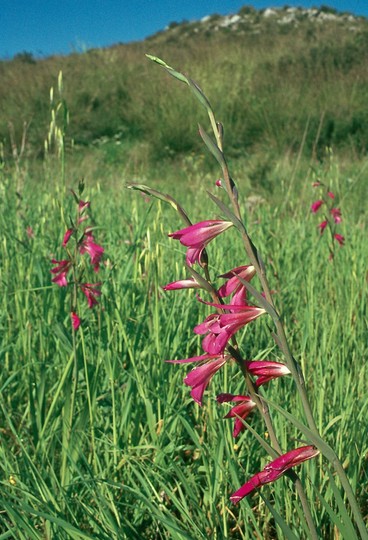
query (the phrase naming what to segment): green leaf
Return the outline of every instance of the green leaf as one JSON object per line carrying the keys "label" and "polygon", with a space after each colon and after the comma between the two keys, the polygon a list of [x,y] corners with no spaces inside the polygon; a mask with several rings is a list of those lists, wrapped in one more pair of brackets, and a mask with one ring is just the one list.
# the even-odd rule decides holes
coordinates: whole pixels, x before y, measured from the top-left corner
{"label": "green leaf", "polygon": [[206,132],[202,127],[203,126],[199,125],[199,132],[204,142],[208,149],[216,159],[222,168],[226,168],[226,164],[225,159],[223,154],[217,145],[213,140]]}
{"label": "green leaf", "polygon": [[273,516],[276,523],[280,528],[283,534],[283,537],[287,539],[288,540],[298,540],[298,538],[289,527],[285,521],[282,517],[269,502],[267,498],[262,495],[262,493],[260,493],[260,495],[269,510]]}
{"label": "green leaf", "polygon": [[207,192],[209,196],[221,210],[224,214],[234,225],[242,234],[246,231],[244,225],[227,206],[218,198],[209,192]]}
{"label": "green leaf", "polygon": [[143,192],[148,195],[159,199],[171,205],[179,214],[183,220],[188,226],[192,225],[190,220],[182,206],[172,197],[168,194],[165,194],[159,191],[152,189],[145,185],[136,183],[130,183],[126,184],[127,189],[132,189]]}
{"label": "green leaf", "polygon": [[194,95],[197,99],[204,107],[207,111],[209,113],[213,110],[208,99],[203,92],[196,82],[191,79],[187,79],[188,84]]}
{"label": "green leaf", "polygon": [[151,60],[165,68],[168,72],[171,75],[175,78],[189,85],[189,80],[181,73],[177,71],[173,68],[164,62],[164,61],[157,57],[152,55],[146,54],[146,57]]}

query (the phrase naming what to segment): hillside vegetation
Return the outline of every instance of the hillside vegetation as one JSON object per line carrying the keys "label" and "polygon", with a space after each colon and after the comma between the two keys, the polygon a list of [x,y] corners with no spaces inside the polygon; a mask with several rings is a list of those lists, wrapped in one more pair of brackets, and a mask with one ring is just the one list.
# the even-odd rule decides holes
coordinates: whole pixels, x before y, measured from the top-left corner
{"label": "hillside vegetation", "polygon": [[66,102],[70,116],[66,137],[76,150],[93,145],[105,146],[105,159],[142,160],[151,164],[159,159],[200,148],[201,143],[195,133],[198,111],[190,95],[179,85],[168,85],[168,79],[145,58],[145,52],[163,57],[168,63],[190,73],[193,78],[199,81],[226,128],[226,142],[231,156],[235,157],[250,151],[298,152],[302,149],[305,155],[320,157],[327,145],[348,153],[352,156],[362,156],[368,149],[368,20],[324,8],[309,10],[290,8],[260,11],[245,6],[238,14],[224,17],[213,15],[196,22],[173,23],[165,30],[139,43],[120,44],[107,48],[36,60],[30,54],[22,53],[10,61],[0,61],[0,140],[3,144],[5,155],[10,155],[13,143],[19,145],[26,130],[26,156],[42,157],[50,120],[50,86],[56,87],[58,73],[62,69],[64,84],[62,99]]}

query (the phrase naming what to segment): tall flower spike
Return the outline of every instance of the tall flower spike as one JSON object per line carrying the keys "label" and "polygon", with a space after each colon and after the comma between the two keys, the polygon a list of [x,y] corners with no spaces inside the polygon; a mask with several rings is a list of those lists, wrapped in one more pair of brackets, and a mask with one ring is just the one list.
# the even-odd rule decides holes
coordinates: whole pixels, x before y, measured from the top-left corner
{"label": "tall flower spike", "polygon": [[262,485],[275,481],[279,478],[289,469],[300,464],[305,461],[315,457],[319,454],[319,450],[314,446],[304,446],[286,453],[265,466],[263,470],[255,475],[238,490],[231,495],[230,499],[233,503],[237,503],[246,496]]}
{"label": "tall flower spike", "polygon": [[220,220],[209,220],[205,221],[202,221],[188,227],[169,234],[168,236],[180,241],[181,244],[187,247],[186,260],[187,264],[191,266],[196,262],[201,263],[201,259],[202,253],[205,247],[210,241],[233,225],[232,222]]}
{"label": "tall flower spike", "polygon": [[216,399],[217,399],[218,403],[223,403],[231,401],[238,403],[226,414],[225,418],[235,418],[233,434],[234,439],[246,428],[243,422],[256,406],[256,404],[249,396],[237,395],[223,393],[218,395]]}

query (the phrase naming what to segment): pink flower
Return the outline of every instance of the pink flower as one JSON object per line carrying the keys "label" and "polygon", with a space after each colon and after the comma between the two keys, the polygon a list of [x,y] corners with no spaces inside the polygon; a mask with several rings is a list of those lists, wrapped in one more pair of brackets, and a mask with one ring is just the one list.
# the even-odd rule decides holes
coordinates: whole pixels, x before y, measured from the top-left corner
{"label": "pink flower", "polygon": [[75,330],[79,330],[78,329],[81,323],[81,321],[79,317],[75,312],[71,312],[72,325]]}
{"label": "pink flower", "polygon": [[71,228],[66,231],[66,232],[63,239],[62,245],[64,248],[67,244],[75,229]]}
{"label": "pink flower", "polygon": [[78,211],[81,215],[85,210],[86,208],[90,207],[90,202],[88,201],[84,201],[80,199],[78,205]]}
{"label": "pink flower", "polygon": [[197,334],[208,334],[202,341],[202,346],[205,351],[210,354],[218,354],[223,353],[228,342],[233,335],[240,329],[266,312],[263,308],[245,305],[240,306],[234,305],[229,305],[215,304],[206,302],[207,304],[224,309],[231,309],[235,313],[216,314],[212,314],[207,317],[204,322],[196,326],[193,331]]}
{"label": "pink flower", "polygon": [[188,247],[186,255],[186,263],[191,266],[196,262],[200,263],[202,253],[206,245],[213,239],[221,233],[233,225],[232,222],[217,220],[206,220],[198,223],[170,234],[169,236],[180,241],[181,244]]}
{"label": "pink flower", "polygon": [[200,285],[193,279],[195,278],[191,278],[189,279],[185,279],[177,281],[172,282],[162,287],[165,290],[174,290],[190,288],[200,288]]}
{"label": "pink flower", "polygon": [[318,227],[320,229],[320,233],[322,234],[327,226],[329,221],[325,220],[319,224]]}
{"label": "pink flower", "polygon": [[316,213],[324,202],[323,200],[316,200],[311,206],[311,211],[314,213]]}
{"label": "pink flower", "polygon": [[246,363],[247,370],[254,376],[257,376],[256,386],[258,387],[268,382],[273,379],[286,375],[290,374],[290,371],[287,366],[283,364],[278,362],[266,361],[251,361]]}
{"label": "pink flower", "polygon": [[330,191],[328,191],[327,194],[331,199],[334,199],[335,197],[335,195]]}
{"label": "pink flower", "polygon": [[26,231],[27,236],[29,239],[34,238],[34,232],[32,227],[31,226],[27,226]]}
{"label": "pink flower", "polygon": [[341,245],[339,246],[343,246],[345,242],[345,238],[341,234],[335,233],[334,236],[335,240]]}
{"label": "pink flower", "polygon": [[239,277],[244,280],[249,282],[254,276],[256,272],[254,266],[250,265],[242,266],[235,268],[228,272],[219,276],[228,280],[222,285],[218,291],[219,296],[223,298],[235,293],[231,301],[231,304],[236,304],[238,305],[246,303],[246,289],[239,279]]}
{"label": "pink flower", "polygon": [[51,269],[51,273],[56,274],[52,281],[60,286],[67,286],[67,281],[66,277],[71,265],[71,261],[67,259],[68,260],[62,260],[60,261],[53,259],[51,260],[52,264],[57,265],[56,267]]}
{"label": "pink flower", "polygon": [[93,232],[89,229],[86,229],[85,234],[84,232],[84,237],[80,246],[80,253],[83,254],[87,252],[90,256],[91,260],[91,264],[93,265],[95,272],[98,272],[99,268],[100,261],[104,252],[104,248],[94,242]]}
{"label": "pink flower", "polygon": [[203,355],[181,360],[177,360],[167,361],[170,363],[180,363],[201,362],[200,366],[196,367],[188,373],[184,380],[185,385],[192,387],[191,394],[192,398],[201,406],[204,392],[206,388],[213,376],[227,361],[229,356],[205,354]]}
{"label": "pink flower", "polygon": [[274,481],[281,477],[287,470],[302,463],[307,460],[317,456],[320,452],[313,446],[305,446],[293,450],[286,453],[265,466],[263,470],[255,475],[238,490],[231,495],[230,499],[233,503],[237,503],[246,496],[253,492],[254,490],[263,485]]}
{"label": "pink flower", "polygon": [[339,208],[332,208],[330,211],[331,214],[333,218],[335,223],[338,224],[342,222],[341,211]]}
{"label": "pink flower", "polygon": [[216,399],[217,399],[218,403],[222,403],[232,401],[239,403],[233,407],[224,418],[235,418],[234,428],[233,433],[233,438],[237,437],[245,428],[245,426],[241,419],[247,419],[247,417],[252,411],[256,407],[256,403],[248,396],[228,394],[223,393],[218,395]]}
{"label": "pink flower", "polygon": [[101,296],[101,291],[97,288],[101,286],[101,282],[100,282],[93,284],[89,283],[85,283],[80,285],[82,291],[85,295],[87,299],[89,309],[90,307],[91,309],[94,305],[98,304],[96,297]]}

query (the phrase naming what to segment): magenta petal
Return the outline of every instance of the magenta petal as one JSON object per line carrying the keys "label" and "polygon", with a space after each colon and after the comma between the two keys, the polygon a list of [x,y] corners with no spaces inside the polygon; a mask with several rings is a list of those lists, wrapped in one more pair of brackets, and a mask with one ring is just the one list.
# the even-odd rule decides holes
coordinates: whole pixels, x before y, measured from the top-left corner
{"label": "magenta petal", "polygon": [[192,278],[190,279],[185,279],[172,282],[162,287],[165,290],[175,290],[191,288],[200,288],[200,285]]}
{"label": "magenta petal", "polygon": [[204,249],[204,245],[200,247],[188,247],[186,254],[186,261],[189,266],[193,266],[196,262],[200,263],[201,259],[201,256]]}
{"label": "magenta petal", "polygon": [[325,201],[321,200],[316,200],[311,206],[311,211],[314,213],[316,213],[319,209],[323,203]]}
{"label": "magenta petal", "polygon": [[283,364],[278,362],[264,361],[252,361],[246,363],[247,370],[253,375],[258,377],[256,384],[258,387],[262,385],[275,378],[290,374],[290,371],[287,366]]}
{"label": "magenta petal", "polygon": [[71,228],[66,231],[66,232],[63,239],[62,245],[64,248],[67,244],[74,231],[75,230]]}
{"label": "magenta petal", "polygon": [[345,242],[345,237],[340,234],[336,234],[338,233],[334,234],[334,239],[341,245],[339,246],[343,246]]}
{"label": "magenta petal", "polygon": [[286,471],[294,466],[296,466],[307,460],[317,456],[319,454],[319,450],[314,446],[311,445],[298,448],[288,452],[280,456],[270,463],[265,466],[263,470],[255,475],[229,498],[234,503],[236,503],[249,494],[255,489],[267,483],[275,481],[283,475]]}
{"label": "magenta petal", "polygon": [[180,241],[184,245],[188,247],[198,247],[207,243],[210,241],[222,232],[233,225],[232,222],[228,222],[220,220],[208,220],[206,221],[200,222],[170,234],[169,236]]}
{"label": "magenta petal", "polygon": [[227,297],[238,289],[244,287],[238,277],[244,280],[249,281],[253,278],[256,272],[254,266],[250,265],[246,266],[241,266],[234,269],[226,273],[221,275],[220,277],[227,278],[227,280],[220,288],[218,292],[220,297]]}
{"label": "magenta petal", "polygon": [[192,388],[191,394],[194,400],[200,405],[202,405],[203,394],[206,388],[214,374],[226,363],[227,357],[220,356],[215,360],[211,360],[202,365],[195,368],[185,377],[184,382],[187,386],[191,386]]}
{"label": "magenta petal", "polygon": [[232,503],[236,504],[246,496],[253,492],[256,489],[265,483],[264,480],[266,475],[261,472],[256,474],[247,482],[244,485],[231,495],[230,499]]}
{"label": "magenta petal", "polygon": [[81,321],[79,317],[75,312],[71,312],[72,325],[75,330],[77,330],[79,327],[81,323]]}

